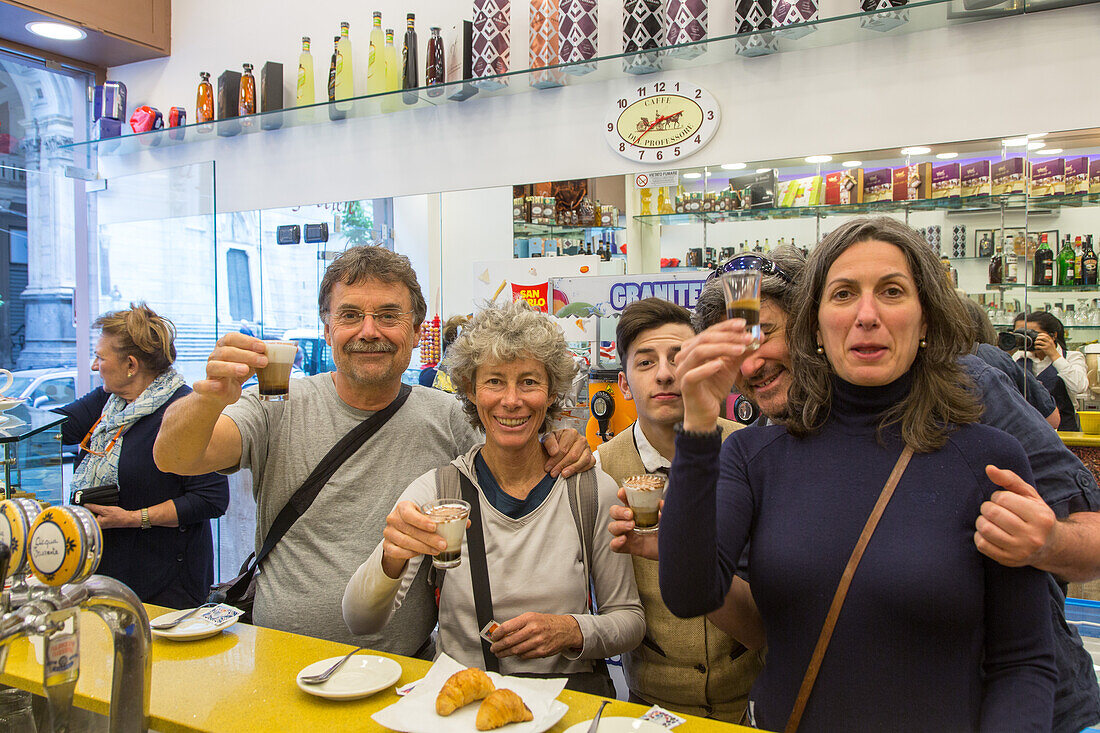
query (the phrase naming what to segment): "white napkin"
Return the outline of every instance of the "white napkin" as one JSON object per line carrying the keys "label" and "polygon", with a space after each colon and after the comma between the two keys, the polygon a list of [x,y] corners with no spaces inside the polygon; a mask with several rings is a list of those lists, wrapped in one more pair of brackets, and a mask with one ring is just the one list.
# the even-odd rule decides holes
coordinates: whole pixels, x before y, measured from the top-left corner
{"label": "white napkin", "polygon": [[[445,654],[441,654],[421,682],[408,694],[395,703],[371,715],[374,721],[391,729],[408,733],[458,733],[477,732],[475,723],[480,701],[476,701],[443,718],[435,712],[435,700],[447,678],[466,667]],[[511,724],[507,727],[508,733],[539,733],[551,727],[568,711],[568,707],[556,699],[566,684],[566,678],[543,679],[507,677],[489,671],[489,676],[496,688],[506,688],[518,693],[534,716],[532,721]]]}

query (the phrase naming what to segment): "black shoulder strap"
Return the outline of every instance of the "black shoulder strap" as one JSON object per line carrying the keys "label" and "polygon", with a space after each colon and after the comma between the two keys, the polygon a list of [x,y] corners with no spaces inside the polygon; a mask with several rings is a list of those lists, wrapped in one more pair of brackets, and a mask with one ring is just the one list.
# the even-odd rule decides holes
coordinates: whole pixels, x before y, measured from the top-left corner
{"label": "black shoulder strap", "polygon": [[347,433],[323,458],[279,513],[265,537],[265,541],[256,556],[254,566],[258,566],[299,517],[305,513],[323,488],[338,469],[403,406],[413,389],[408,385],[402,384],[398,395],[389,405],[375,413]]}
{"label": "black shoulder strap", "polygon": [[[473,592],[478,629],[483,629],[493,618],[493,605],[487,565],[487,557],[484,538],[479,493],[467,476],[459,470],[462,498],[471,506],[470,515],[471,525],[467,530],[466,535]],[[490,643],[482,637],[480,640],[486,671],[500,672],[500,661],[490,650]]]}

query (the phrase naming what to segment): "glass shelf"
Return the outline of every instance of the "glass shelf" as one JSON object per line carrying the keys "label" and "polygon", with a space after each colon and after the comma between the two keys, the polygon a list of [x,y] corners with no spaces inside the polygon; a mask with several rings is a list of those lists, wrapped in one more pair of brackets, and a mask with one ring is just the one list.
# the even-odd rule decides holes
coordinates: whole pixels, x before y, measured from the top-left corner
{"label": "glass shelf", "polygon": [[1038,197],[1027,197],[1024,193],[1007,195],[960,197],[895,202],[886,201],[847,205],[824,205],[800,207],[775,207],[728,211],[710,211],[657,215],[636,215],[634,219],[651,224],[678,225],[698,223],[712,224],[742,220],[805,218],[867,214],[898,213],[913,211],[946,211],[950,212],[969,211],[998,211],[1002,208],[1033,212],[1037,209],[1055,210],[1062,207],[1082,207],[1100,204],[1100,194],[1084,194]]}
{"label": "glass shelf", "polygon": [[990,284],[986,286],[986,291],[999,291],[1026,288],[1030,292],[1044,293],[1069,292],[1100,292],[1100,286],[1094,285],[1054,286],[1042,286],[1020,283],[1008,283],[1006,284]]}
{"label": "glass shelf", "polygon": [[621,231],[625,229],[624,227],[610,226],[551,225],[537,224],[515,221],[513,225],[514,237],[518,238],[535,237],[561,237],[584,234],[588,232],[598,232]]}
{"label": "glass shelf", "polygon": [[[998,7],[965,11],[953,0],[924,0],[899,8],[847,14],[786,26],[778,30],[728,35],[674,47],[678,56],[701,55],[688,59],[666,55],[667,48],[602,56],[583,62],[512,71],[501,75],[373,95],[282,110],[107,139],[73,143],[62,147],[87,148],[100,156],[122,156],[158,148],[177,146],[273,129],[340,123],[349,119],[372,117],[404,110],[453,104],[449,97],[473,82],[479,86],[473,96],[454,101],[534,92],[533,83],[568,85],[637,78],[639,71],[673,71],[713,65],[741,58],[747,46],[770,48],[779,53],[845,44],[867,39],[903,35],[1026,12],[1026,0],[1007,0]],[[660,68],[637,62],[660,55]],[[526,49],[513,49],[512,57],[526,57]],[[899,23],[887,28],[896,19]]]}

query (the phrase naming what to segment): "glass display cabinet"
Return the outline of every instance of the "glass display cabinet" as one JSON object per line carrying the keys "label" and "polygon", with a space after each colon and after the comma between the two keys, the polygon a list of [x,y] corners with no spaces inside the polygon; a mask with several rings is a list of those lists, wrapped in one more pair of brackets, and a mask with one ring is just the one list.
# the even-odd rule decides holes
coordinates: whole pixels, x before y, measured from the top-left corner
{"label": "glass display cabinet", "polygon": [[31,407],[21,403],[0,414],[0,443],[3,459],[3,498],[8,499],[23,496],[54,505],[63,503],[63,488],[61,426],[67,418],[56,413]]}

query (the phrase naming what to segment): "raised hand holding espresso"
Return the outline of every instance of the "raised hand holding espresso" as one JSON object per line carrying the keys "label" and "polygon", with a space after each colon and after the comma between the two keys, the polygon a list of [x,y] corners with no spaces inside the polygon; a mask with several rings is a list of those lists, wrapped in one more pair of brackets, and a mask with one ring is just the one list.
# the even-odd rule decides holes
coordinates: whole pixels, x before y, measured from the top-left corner
{"label": "raised hand holding espresso", "polygon": [[298,348],[296,343],[285,341],[265,341],[266,355],[268,359],[268,365],[256,370],[259,387],[260,399],[267,401],[283,401],[288,399],[290,376]]}

